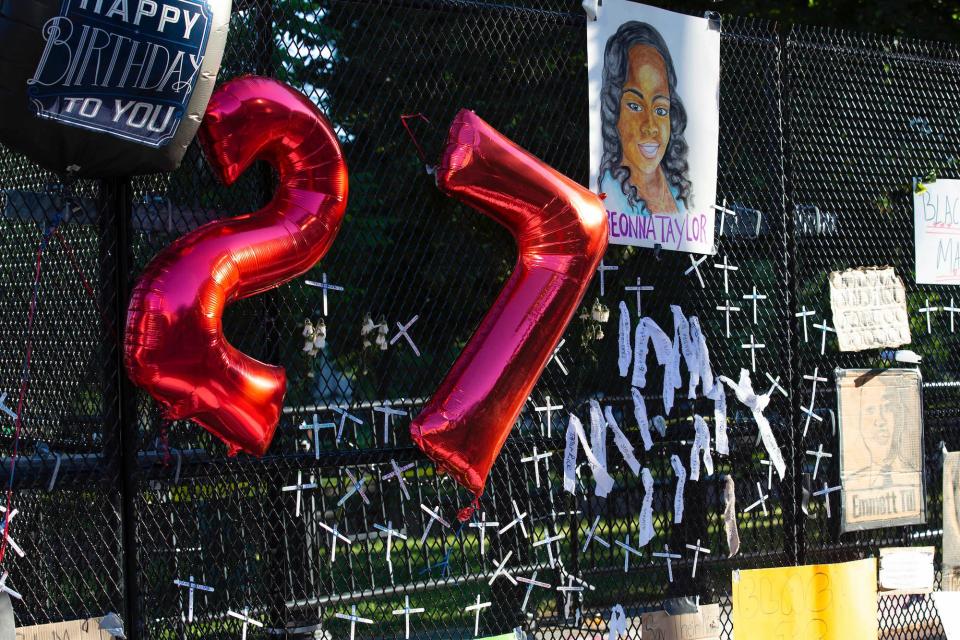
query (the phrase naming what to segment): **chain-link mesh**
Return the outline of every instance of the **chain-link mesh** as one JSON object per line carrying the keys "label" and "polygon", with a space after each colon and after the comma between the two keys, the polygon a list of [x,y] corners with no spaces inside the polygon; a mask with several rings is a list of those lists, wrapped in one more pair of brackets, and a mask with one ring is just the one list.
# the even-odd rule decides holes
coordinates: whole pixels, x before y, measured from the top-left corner
{"label": "chain-link mesh", "polygon": [[[809,518],[799,508],[810,447],[838,453],[831,384],[818,390],[818,416],[804,439],[805,374],[880,365],[875,354],[840,354],[830,338],[823,356],[815,330],[806,342],[794,314],[804,307],[828,314],[826,276],[834,268],[893,264],[907,282],[910,309],[950,300],[945,287],[916,288],[911,281],[911,177],[957,177],[952,148],[958,134],[948,95],[957,78],[955,49],[803,28],[785,39],[767,22],[730,18],[723,20],[719,198],[728,210],[715,254],[694,268],[689,255],[611,246],[604,263],[616,268],[595,279],[556,356],[544,372],[493,470],[474,521],[461,527],[454,516],[471,498],[434,470],[411,444],[406,426],[440,382],[511,271],[515,254],[508,234],[488,219],[438,193],[400,124],[400,115],[424,113],[413,129],[428,152],[437,153],[452,115],[464,105],[559,170],[582,182],[588,173],[584,16],[573,0],[521,6],[471,0],[246,2],[236,2],[221,80],[250,72],[271,75],[299,88],[328,113],[341,138],[350,171],[350,203],[344,225],[330,252],[305,278],[230,307],[223,322],[228,339],[244,353],[285,366],[289,383],[280,428],[266,458],[227,457],[224,445],[191,422],[166,422],[154,402],[125,381],[118,345],[128,293],[139,271],[169,242],[208,221],[254,211],[269,201],[275,176],[257,165],[229,189],[217,183],[196,146],[172,175],[66,185],[11,152],[0,155],[0,310],[0,390],[14,407],[20,390],[38,252],[42,255],[29,379],[15,468],[13,537],[27,554],[4,563],[25,601],[15,604],[20,625],[121,612],[133,637],[233,638],[243,625],[229,610],[262,621],[247,637],[350,637],[350,623],[335,614],[356,614],[356,638],[402,638],[408,603],[412,638],[472,638],[479,596],[481,637],[521,627],[539,638],[594,638],[604,633],[611,606],[622,603],[636,635],[641,614],[683,594],[721,605],[724,638],[731,636],[730,574],[733,569],[850,559],[875,554],[879,546],[936,542],[940,536],[939,442],[956,449],[954,391],[950,372],[949,333],[913,320],[914,349],[924,355],[928,525],[843,535],[815,500]],[[787,461],[786,478],[771,480],[752,414],[727,394],[731,456],[716,456],[714,474],[687,484],[684,522],[674,525],[672,454],[688,464],[696,414],[713,423],[713,401],[679,397],[651,451],[642,450],[628,380],[617,375],[617,319],[621,299],[636,323],[640,309],[670,333],[672,304],[701,319],[716,373],[736,379],[741,368],[751,369],[756,390],[774,388],[767,414]],[[562,459],[568,412],[588,423],[591,398],[610,408],[654,478],[654,537],[625,567],[622,543],[637,545],[643,486],[610,447],[615,488],[606,499],[596,499],[586,465],[575,497],[562,490]],[[938,637],[939,624],[928,599],[882,598],[884,638]],[[735,478],[742,551],[728,560],[721,513],[725,476]],[[662,372],[652,369],[644,392],[651,417],[662,413]],[[326,327],[326,347],[312,354],[305,322]],[[186,620],[191,593],[174,580],[208,585],[214,592],[194,591],[194,620]],[[838,464],[826,459],[817,479],[838,485]],[[551,585],[513,584],[496,569],[506,557],[509,574]],[[8,419],[1,434],[8,469],[14,436]],[[672,583],[659,553],[668,548],[683,557],[672,562]],[[592,314],[595,298],[612,310],[608,321]],[[711,549],[696,568],[688,544]],[[305,280],[342,286],[326,294]],[[416,317],[408,332],[419,354],[398,331]],[[767,493],[765,509],[742,510]],[[737,267],[726,286],[721,264]],[[638,297],[628,286],[653,286]]]}

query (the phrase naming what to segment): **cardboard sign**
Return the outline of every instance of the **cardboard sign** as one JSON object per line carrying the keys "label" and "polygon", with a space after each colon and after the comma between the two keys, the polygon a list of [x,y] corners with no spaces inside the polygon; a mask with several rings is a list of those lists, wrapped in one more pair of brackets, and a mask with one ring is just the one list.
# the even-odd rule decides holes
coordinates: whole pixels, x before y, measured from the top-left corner
{"label": "cardboard sign", "polygon": [[99,628],[100,617],[93,619],[72,621],[18,628],[16,630],[16,640],[112,640],[113,636]]}
{"label": "cardboard sign", "polygon": [[700,606],[698,613],[689,613],[672,616],[663,611],[644,613],[642,619],[642,637],[646,640],[720,640],[722,629],[719,617],[720,611],[718,604]]}
{"label": "cardboard sign", "polygon": [[733,619],[735,640],[787,638],[795,640],[877,640],[877,604],[876,560],[872,558],[848,563],[734,571],[733,582]]}
{"label": "cardboard sign", "polygon": [[931,183],[919,184],[914,191],[914,215],[916,282],[920,284],[951,285],[960,284],[960,180],[941,179]]}
{"label": "cardboard sign", "polygon": [[935,547],[905,547],[885,548],[880,550],[879,586],[882,593],[891,595],[896,594],[907,594],[928,593],[932,592],[934,580],[934,561]]}
{"label": "cardboard sign", "polygon": [[904,284],[892,267],[882,268],[859,268],[830,274],[830,296],[833,319],[841,352],[897,347],[911,342]]}
{"label": "cardboard sign", "polygon": [[914,369],[891,368],[882,370],[857,369],[836,371],[840,436],[840,467],[842,490],[841,511],[841,528],[842,532],[924,523],[926,519],[923,468],[923,433],[922,384],[920,372]]}
{"label": "cardboard sign", "polygon": [[960,452],[948,452],[943,459],[943,472],[942,487],[943,504],[942,577],[941,590],[946,591],[960,591]]}
{"label": "cardboard sign", "polygon": [[45,48],[34,76],[28,82],[28,96],[37,115],[94,131],[103,132],[153,147],[159,147],[172,140],[186,111],[202,68],[212,25],[210,8],[206,0],[180,0],[113,2],[64,0],[61,15],[50,19],[44,27]]}

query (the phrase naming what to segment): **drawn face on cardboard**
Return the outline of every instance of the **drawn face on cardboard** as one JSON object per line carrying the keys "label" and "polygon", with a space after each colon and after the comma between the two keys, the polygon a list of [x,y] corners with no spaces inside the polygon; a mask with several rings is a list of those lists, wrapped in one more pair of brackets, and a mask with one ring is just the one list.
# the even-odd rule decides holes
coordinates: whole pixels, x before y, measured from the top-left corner
{"label": "drawn face on cardboard", "polygon": [[897,456],[897,444],[895,437],[897,415],[903,409],[898,407],[899,397],[895,390],[889,389],[882,395],[882,402],[878,404],[863,404],[861,411],[863,430],[863,441],[870,455],[872,464],[892,464]]}
{"label": "drawn face on cardboard", "polygon": [[647,45],[637,45],[630,49],[628,57],[628,68],[621,99],[619,119],[617,126],[623,151],[624,162],[631,170],[649,174],[658,170],[669,144],[671,128],[670,113],[670,94],[667,71],[664,60],[654,47]]}

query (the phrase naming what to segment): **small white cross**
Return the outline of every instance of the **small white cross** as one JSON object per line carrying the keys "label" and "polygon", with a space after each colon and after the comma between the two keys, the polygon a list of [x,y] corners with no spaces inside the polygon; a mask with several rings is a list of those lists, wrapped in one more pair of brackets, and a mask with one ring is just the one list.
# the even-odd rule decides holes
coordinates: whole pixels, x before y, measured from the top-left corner
{"label": "small white cross", "polygon": [[731,334],[730,333],[730,312],[738,312],[742,309],[739,307],[732,306],[729,301],[726,301],[725,305],[716,307],[716,310],[723,311],[725,312],[725,317],[726,337],[729,338]]}
{"label": "small white cross", "polygon": [[780,377],[773,378],[768,372],[765,375],[767,379],[771,382],[771,386],[766,395],[770,397],[775,389],[780,391],[785,397],[789,397],[789,395],[785,389],[780,383]]}
{"label": "small white cross", "polygon": [[4,592],[8,594],[15,599],[22,600],[22,595],[11,587],[6,584],[8,577],[8,572],[4,571],[0,579],[0,591]]}
{"label": "small white cross", "polygon": [[[941,308],[937,306],[931,306],[928,298],[926,298],[926,306],[919,309],[918,312],[926,314],[926,322],[928,335],[932,331],[931,322],[931,313],[941,310]],[[952,319],[952,313],[951,316]]]}
{"label": "small white cross", "polygon": [[487,608],[491,606],[491,602],[487,602],[481,603],[480,595],[476,595],[476,604],[467,607],[463,610],[466,612],[475,611],[475,616],[474,637],[478,636],[479,632],[479,620],[482,609]]}
{"label": "small white cross", "polygon": [[330,563],[335,563],[337,544],[338,539],[348,545],[352,545],[351,540],[347,538],[339,532],[338,524],[331,527],[322,521],[318,521],[319,526],[331,534],[331,550]]}
{"label": "small white cross", "polygon": [[523,520],[529,514],[526,512],[520,512],[515,500],[512,500],[514,510],[516,517],[510,522],[498,531],[498,534],[501,535],[508,531],[516,525],[519,524],[525,538],[529,539],[529,536]]}
{"label": "small white cross", "polygon": [[827,517],[831,518],[831,511],[829,494],[833,492],[840,491],[842,486],[828,487],[827,481],[822,484],[824,488],[820,491],[814,492],[813,495],[818,497],[823,495],[825,502]]}
{"label": "small white cross", "polygon": [[[540,471],[539,466],[539,461],[548,459],[552,456],[552,452],[547,452],[538,454],[536,445],[533,449],[532,455],[525,458],[521,458],[521,462],[528,463],[532,463],[534,467],[535,477],[535,483],[537,488],[541,487]],[[548,464],[547,462],[545,470],[548,472]]]}
{"label": "small white cross", "polygon": [[629,570],[629,563],[630,555],[633,554],[640,558],[641,554],[640,550],[630,546],[630,537],[627,533],[624,543],[618,540],[614,541],[616,545],[624,549],[624,562],[623,569],[626,574]]}
{"label": "small white cross", "polygon": [[409,416],[409,412],[405,410],[394,409],[387,404],[382,406],[374,407],[373,410],[384,414],[383,441],[385,445],[389,443],[391,420],[391,416]]}
{"label": "small white cross", "polygon": [[396,323],[398,328],[398,333],[391,339],[390,344],[392,345],[398,341],[403,336],[417,357],[421,357],[421,353],[409,334],[408,331],[413,324],[418,321],[420,315],[416,315],[404,325],[399,322]]}
{"label": "small white cross", "polygon": [[364,490],[364,485],[369,480],[365,477],[362,477],[358,480],[356,476],[348,469],[344,469],[351,482],[350,488],[345,495],[340,498],[337,504],[338,508],[347,502],[346,501],[354,495],[359,494],[364,503],[369,505],[370,501]]}
{"label": "small white cross", "polygon": [[351,606],[351,613],[350,615],[339,613],[340,612],[335,613],[335,617],[339,619],[345,620],[350,622],[350,640],[355,640],[356,624],[359,623],[371,625],[374,623],[372,619],[364,618],[356,615],[356,606],[355,604]]}
{"label": "small white cross", "polygon": [[[14,508],[4,520],[3,532],[5,540],[19,557],[25,557],[25,552],[10,535],[10,523],[12,523],[14,517],[18,516],[19,510]],[[0,511],[6,512],[6,507],[0,507]]]}
{"label": "small white cross", "polygon": [[5,403],[7,396],[7,392],[2,392],[0,395],[0,410],[10,416],[13,420],[17,420],[17,414],[9,407]]}
{"label": "small white cross", "polygon": [[388,521],[386,527],[375,523],[374,528],[379,531],[387,534],[386,555],[386,559],[392,578],[392,541],[394,536],[406,541],[409,538],[399,530],[393,529],[392,525],[392,521]]}
{"label": "small white cross", "polygon": [[559,352],[565,343],[565,339],[562,339],[554,350],[551,357],[551,361],[555,361],[558,367],[560,368],[564,375],[568,375],[568,370],[562,362],[559,357]]}
{"label": "small white cross", "polygon": [[742,344],[742,349],[750,349],[751,355],[751,371],[755,371],[756,367],[756,349],[760,349],[765,348],[765,343],[757,343],[753,334],[751,334],[751,339],[750,343]]}
{"label": "small white cross", "polygon": [[697,568],[699,555],[702,553],[705,555],[709,555],[711,553],[710,549],[704,548],[700,546],[700,539],[698,539],[695,545],[686,544],[685,547],[690,550],[693,550],[695,554],[692,571],[692,578],[696,577]]}
{"label": "small white cross", "polygon": [[768,459],[759,460],[761,464],[767,466],[768,470],[768,491],[772,490],[772,481],[774,466],[772,462]]}
{"label": "small white cross", "polygon": [[955,321],[954,314],[960,312],[960,308],[955,307],[953,296],[950,300],[950,305],[942,307],[942,310],[950,313],[950,329],[951,333],[954,333],[955,327]]}
{"label": "small white cross", "polygon": [[768,512],[766,504],[767,499],[769,498],[769,494],[765,494],[762,492],[762,488],[759,482],[757,482],[757,487],[759,496],[760,496],[758,500],[744,509],[744,512],[749,512],[758,506],[761,506],[765,516],[767,516]]}
{"label": "small white cross", "polygon": [[820,329],[822,333],[821,340],[821,355],[825,355],[825,345],[827,333],[830,332],[836,333],[836,330],[830,327],[828,322],[825,317],[822,324],[814,323],[812,326],[815,328]]}
{"label": "small white cross", "polygon": [[610,271],[617,271],[620,267],[613,265],[605,265],[603,258],[597,268],[597,270],[600,276],[600,295],[602,298],[605,294],[605,272]]}
{"label": "small white cross", "polygon": [[564,536],[562,535],[556,535],[552,537],[547,536],[543,539],[536,542],[532,545],[534,548],[542,546],[546,546],[548,555],[549,566],[553,569],[556,565],[556,560],[553,551],[553,543],[563,540]]}
{"label": "small white cross", "polygon": [[312,286],[321,288],[323,292],[323,315],[328,316],[328,291],[334,291],[343,292],[344,288],[341,286],[329,284],[327,274],[323,272],[321,282],[306,280],[305,284]]}
{"label": "small white cross", "polygon": [[485,556],[485,545],[486,529],[489,527],[495,527],[499,526],[499,522],[495,521],[487,521],[485,512],[480,515],[480,522],[472,522],[467,526],[479,529],[480,551],[481,556]]}
{"label": "small white cross", "polygon": [[[545,396],[545,406],[539,407],[535,407],[535,412],[540,413],[546,413],[546,433],[547,437],[552,437],[552,412],[555,410],[559,410],[563,409],[563,405],[552,405],[549,394]],[[541,433],[544,432],[542,427],[544,423],[541,423]]]}
{"label": "small white cross", "polygon": [[332,429],[336,430],[336,424],[332,423],[320,423],[317,414],[313,414],[312,419],[312,424],[308,424],[304,421],[299,427],[299,431],[312,430],[315,455],[315,459],[319,460],[320,456],[319,455],[320,448],[319,443],[319,431],[322,429]]}
{"label": "small white cross", "polygon": [[812,408],[816,395],[817,382],[828,382],[828,378],[818,376],[819,368],[820,367],[816,366],[813,375],[803,375],[803,380],[808,380],[812,382],[811,395],[811,406]]}
{"label": "small white cross", "polygon": [[688,255],[691,265],[691,266],[684,271],[684,275],[688,276],[693,272],[695,272],[702,289],[705,288],[705,283],[698,267],[707,259],[707,255],[702,256],[700,259],[694,259],[693,255]]}
{"label": "small white cross", "polygon": [[528,585],[521,608],[521,613],[525,612],[534,586],[548,589],[552,588],[550,584],[542,582],[536,580],[539,571],[534,571],[531,578],[519,577],[516,578],[517,581]]}
{"label": "small white cross", "polygon": [[656,552],[652,553],[653,557],[665,558],[666,560],[668,571],[668,578],[670,583],[673,583],[672,562],[673,559],[680,559],[682,555],[676,554],[671,554],[669,551],[669,546],[665,544],[664,547],[665,552]]}
{"label": "small white cross", "polygon": [[719,231],[719,235],[723,237],[726,216],[729,215],[737,219],[737,212],[726,207],[727,200],[724,198],[721,205],[714,204],[710,207],[721,213],[721,222]]}
{"label": "small white cross", "polygon": [[297,483],[294,485],[284,486],[281,490],[285,492],[296,491],[296,501],[295,516],[299,518],[301,511],[302,491],[317,488],[317,484],[315,482],[303,483],[302,478],[302,471],[298,471]]}
{"label": "small white cross", "polygon": [[405,619],[405,640],[409,640],[410,634],[410,614],[422,613],[426,610],[423,608],[411,608],[409,595],[405,595],[405,605],[403,609],[393,610],[392,615],[404,615]]}
{"label": "small white cross", "polygon": [[816,480],[818,473],[820,464],[822,458],[833,458],[833,453],[824,453],[822,443],[820,443],[817,450],[813,451],[807,450],[805,454],[810,455],[817,457],[816,458],[815,466],[813,474],[813,479]]}
{"label": "small white cross", "polygon": [[808,322],[807,318],[815,316],[816,314],[815,310],[809,310],[803,305],[802,311],[795,314],[795,317],[802,319],[803,332],[804,338],[804,342],[808,342]]}
{"label": "small white cross", "polygon": [[259,628],[265,627],[263,623],[259,621],[249,617],[249,608],[244,608],[243,613],[238,613],[228,609],[227,615],[243,621],[241,640],[246,640],[248,627],[249,625],[253,625]]}
{"label": "small white cross", "polygon": [[501,562],[496,564],[495,570],[492,576],[488,582],[488,586],[492,586],[495,580],[502,574],[512,585],[516,586],[517,582],[510,573],[505,570],[505,566],[512,556],[513,551],[510,551],[502,560]]}
{"label": "small white cross", "polygon": [[190,576],[188,581],[182,581],[177,579],[172,582],[177,586],[182,588],[186,588],[189,590],[188,601],[188,614],[187,621],[192,623],[194,616],[194,594],[196,590],[207,592],[214,592],[214,588],[194,582],[194,576]]}
{"label": "small white cross", "polygon": [[625,291],[632,291],[636,293],[637,313],[638,317],[642,317],[642,302],[641,298],[643,292],[656,290],[654,286],[646,285],[641,284],[642,280],[638,276],[635,286],[625,286]]}
{"label": "small white cross", "polygon": [[343,429],[344,429],[346,420],[348,419],[357,424],[362,426],[364,423],[361,419],[338,407],[332,407],[331,410],[339,414],[341,417],[336,436],[336,440],[338,444],[342,436]]}
{"label": "small white cross", "polygon": [[601,518],[601,516],[597,515],[589,530],[581,551],[585,553],[591,541],[595,540],[604,547],[610,549],[610,544],[595,534],[597,528]]}
{"label": "small white cross", "polygon": [[742,299],[747,300],[751,300],[753,308],[753,324],[757,324],[757,317],[758,301],[767,299],[767,296],[763,294],[758,294],[756,286],[753,286],[752,290],[752,294],[742,296]]}
{"label": "small white cross", "polygon": [[393,471],[388,473],[383,476],[383,480],[388,480],[395,477],[398,479],[398,482],[405,499],[410,500],[410,495],[405,480],[403,476],[403,472],[415,467],[417,463],[411,463],[400,468],[397,463],[393,458],[390,461]]}
{"label": "small white cross", "polygon": [[420,544],[423,544],[428,536],[434,522],[438,522],[445,527],[450,528],[450,524],[435,511],[422,504],[420,506],[421,510],[430,516],[430,518],[424,530],[420,540]]}
{"label": "small white cross", "polygon": [[728,257],[725,255],[722,263],[714,263],[713,267],[723,270],[724,282],[724,290],[725,294],[729,294],[729,273],[732,271],[738,271],[740,267],[728,264]]}

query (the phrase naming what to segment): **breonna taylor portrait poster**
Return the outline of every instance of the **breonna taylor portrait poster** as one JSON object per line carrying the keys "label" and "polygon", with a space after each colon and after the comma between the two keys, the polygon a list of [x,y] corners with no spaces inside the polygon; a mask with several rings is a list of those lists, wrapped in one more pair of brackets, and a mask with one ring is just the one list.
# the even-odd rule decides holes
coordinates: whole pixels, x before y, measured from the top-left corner
{"label": "breonna taylor portrait poster", "polygon": [[714,253],[714,238],[719,116],[720,31],[706,19],[687,16],[624,0],[604,0],[596,21],[587,21],[589,82],[591,190],[604,194],[612,243],[698,253]]}

